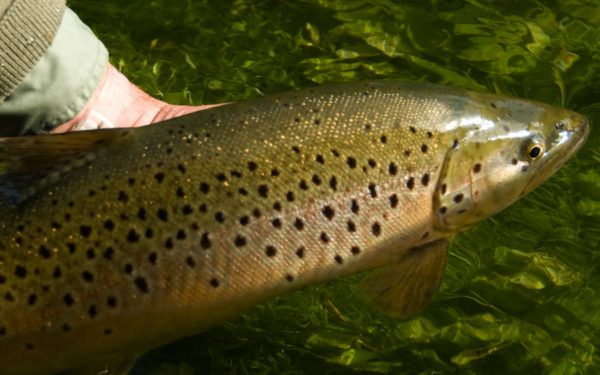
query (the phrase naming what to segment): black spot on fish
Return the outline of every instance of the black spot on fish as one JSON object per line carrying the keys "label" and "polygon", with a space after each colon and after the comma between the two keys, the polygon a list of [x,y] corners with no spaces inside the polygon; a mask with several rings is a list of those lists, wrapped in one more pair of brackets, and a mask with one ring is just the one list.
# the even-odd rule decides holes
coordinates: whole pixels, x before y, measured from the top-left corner
{"label": "black spot on fish", "polygon": [[128,200],[128,195],[123,191],[119,191],[118,196],[118,200],[121,202],[127,202]]}
{"label": "black spot on fish", "polygon": [[201,239],[200,244],[203,249],[205,249],[205,250],[210,248],[212,244],[208,233],[203,233],[201,237]]}
{"label": "black spot on fish", "polygon": [[421,150],[423,153],[427,153],[428,149],[428,146],[426,144],[422,144],[421,146]]}
{"label": "black spot on fish", "polygon": [[86,254],[87,258],[91,260],[91,259],[95,259],[96,253],[95,255],[95,250],[93,248],[89,248],[86,252]]}
{"label": "black spot on fish", "polygon": [[127,241],[130,243],[135,243],[139,241],[140,237],[138,233],[133,229],[130,229],[127,235]]}
{"label": "black spot on fish", "polygon": [[170,237],[165,240],[164,245],[166,249],[170,250],[174,248],[174,242],[172,238]]}
{"label": "black spot on fish", "polygon": [[280,173],[278,169],[277,168],[273,168],[271,171],[271,175],[272,177],[276,177],[280,175]]}
{"label": "black spot on fish", "polygon": [[441,214],[445,214],[447,211],[447,207],[443,206],[439,209],[439,211]]}
{"label": "black spot on fish", "polygon": [[244,195],[244,196],[248,195],[248,191],[244,188],[239,188],[238,191],[240,195]]}
{"label": "black spot on fish", "polygon": [[269,257],[273,257],[277,254],[277,250],[274,246],[268,245],[265,249],[265,254]]}
{"label": "black spot on fish", "polygon": [[334,176],[333,175],[330,179],[329,184],[332,190],[336,191],[337,189],[337,178]]}
{"label": "black spot on fish", "polygon": [[85,281],[90,283],[94,281],[94,275],[89,271],[83,271],[82,273],[82,277],[84,280]]}
{"label": "black spot on fish", "polygon": [[387,142],[387,136],[385,135],[381,135],[380,140],[380,141],[382,144],[386,144]]}
{"label": "black spot on fish", "polygon": [[458,193],[460,194],[455,195],[453,199],[455,203],[459,203],[463,201],[464,195],[462,193]]}
{"label": "black spot on fish", "polygon": [[153,252],[148,255],[148,262],[153,265],[155,265],[157,261],[157,253],[155,252]]}
{"label": "black spot on fish", "polygon": [[217,212],[216,212],[214,217],[217,222],[222,223],[225,221],[225,216],[223,212],[219,211]]}
{"label": "black spot on fish", "polygon": [[276,218],[274,219],[273,219],[271,223],[272,223],[273,227],[280,229],[282,225],[281,219],[280,218]]}
{"label": "black spot on fish", "polygon": [[379,236],[381,233],[381,226],[378,222],[374,222],[376,223],[373,223],[371,228],[372,232],[375,236]]}
{"label": "black spot on fish", "polygon": [[370,158],[369,160],[368,158],[368,164],[371,168],[375,168],[377,165],[377,164],[375,160]]}
{"label": "black spot on fish", "polygon": [[357,200],[356,199],[352,199],[351,202],[351,210],[354,214],[358,214],[359,212],[359,205]]}
{"label": "black spot on fish", "polygon": [[113,308],[115,308],[117,305],[117,298],[113,296],[109,296],[107,299],[107,303],[108,307]]}
{"label": "black spot on fish", "polygon": [[320,237],[321,242],[328,244],[330,242],[330,238],[328,234],[324,232],[321,232]]}
{"label": "black spot on fish", "polygon": [[20,278],[25,278],[27,275],[27,270],[24,266],[18,265],[15,268],[15,275]]}
{"label": "black spot on fish", "polygon": [[255,162],[251,161],[247,163],[247,166],[250,171],[255,171],[258,167],[258,166]]}
{"label": "black spot on fish", "polygon": [[343,258],[339,255],[335,255],[334,258],[335,262],[339,264],[343,264]]}
{"label": "black spot on fish", "polygon": [[151,228],[147,228],[145,232],[145,237],[149,239],[153,237],[154,233],[153,229]]}
{"label": "black spot on fish", "polygon": [[317,184],[317,186],[321,184],[321,180],[319,176],[315,174],[315,175],[312,176],[312,181],[316,186]]}
{"label": "black spot on fish", "polygon": [[245,237],[241,235],[238,234],[235,238],[234,241],[235,246],[238,247],[242,247],[246,245],[247,243],[247,241]]}
{"label": "black spot on fish", "polygon": [[403,152],[404,156],[408,157],[409,155],[410,157],[411,151],[412,150],[406,150]]}
{"label": "black spot on fish", "polygon": [[517,165],[518,164],[518,160],[515,158],[514,157],[511,161],[511,162],[513,165]]}
{"label": "black spot on fish", "polygon": [[415,185],[415,181],[414,177],[410,177],[407,181],[406,184],[407,188],[411,190],[414,189]]}
{"label": "black spot on fish", "polygon": [[108,230],[112,230],[115,229],[115,223],[111,220],[109,219],[104,222],[104,229]]}
{"label": "black spot on fish", "polygon": [[273,205],[273,209],[279,212],[281,212],[282,208],[282,206],[280,202],[279,201],[275,201]]}
{"label": "black spot on fish", "polygon": [[304,229],[304,223],[301,218],[296,218],[293,225],[294,225],[295,228],[300,231]]}
{"label": "black spot on fish", "polygon": [[73,297],[70,293],[67,293],[63,296],[63,300],[66,306],[70,307],[74,305],[75,301]]}
{"label": "black spot on fish", "polygon": [[249,216],[245,216],[247,215],[243,216],[239,219],[240,224],[244,226],[248,225],[250,220]]}
{"label": "black spot on fish", "polygon": [[207,183],[203,182],[202,181],[199,188],[202,193],[206,194],[210,191],[210,187]]}
{"label": "black spot on fish", "polygon": [[303,247],[301,247],[297,249],[295,253],[297,257],[301,259],[304,258],[305,252],[305,248]]}
{"label": "black spot on fish", "polygon": [[397,174],[398,170],[398,169],[397,165],[393,162],[391,162],[388,167],[388,171],[390,175],[395,176]]}
{"label": "black spot on fish", "polygon": [[266,198],[268,197],[268,186],[263,184],[258,187],[258,192],[261,197]]}
{"label": "black spot on fish", "polygon": [[409,126],[409,129],[411,133],[415,134],[416,132],[416,128],[413,126]]}
{"label": "black spot on fish", "polygon": [[168,221],[168,214],[166,210],[162,208],[161,207],[158,211],[157,209],[157,216],[160,220],[165,222]]}
{"label": "black spot on fish", "polygon": [[308,190],[309,187],[308,186],[307,182],[305,180],[301,180],[299,184],[299,187],[303,190]]}
{"label": "black spot on fish", "polygon": [[186,258],[186,263],[190,268],[194,268],[196,265],[196,263],[193,257],[189,256],[187,257]]}
{"label": "black spot on fish", "polygon": [[163,172],[159,172],[154,175],[155,180],[159,183],[162,183],[165,177],[165,174]]}
{"label": "black spot on fish", "polygon": [[430,175],[426,173],[426,174],[423,175],[421,179],[421,182],[423,186],[428,186],[430,179]]}
{"label": "black spot on fish", "polygon": [[88,313],[89,317],[93,319],[94,318],[96,317],[98,313],[96,305],[90,305],[88,309]]}
{"label": "black spot on fish", "polygon": [[87,238],[91,235],[92,229],[90,226],[85,225],[81,225],[80,228],[80,233],[83,237]]}
{"label": "black spot on fish", "polygon": [[177,231],[176,238],[178,240],[183,240],[187,238],[187,235],[185,231],[186,230],[180,229]]}
{"label": "black spot on fish", "polygon": [[182,213],[185,215],[189,215],[193,213],[193,209],[191,205],[187,204],[182,207]]}
{"label": "black spot on fish", "polygon": [[148,293],[149,291],[149,289],[147,281],[144,277],[139,276],[137,277],[136,277],[134,282],[138,289],[143,293]]}
{"label": "black spot on fish", "polygon": [[288,282],[293,282],[294,280],[294,279],[293,275],[289,274],[285,274],[287,275],[285,277]]}
{"label": "black spot on fish", "polygon": [[351,252],[353,255],[357,255],[360,254],[361,251],[359,247],[357,246],[352,246],[351,248]]}
{"label": "black spot on fish", "polygon": [[397,194],[392,194],[389,198],[391,208],[396,208],[398,206],[399,200]]}
{"label": "black spot on fish", "polygon": [[35,294],[30,294],[28,297],[27,301],[30,306],[35,305],[35,304],[37,300],[37,295]]}
{"label": "black spot on fish", "polygon": [[323,164],[325,163],[324,157],[322,155],[318,154],[317,154],[315,158],[315,159],[318,163]]}
{"label": "black spot on fish", "polygon": [[50,250],[43,245],[41,245],[38,252],[41,257],[45,259],[49,259],[50,258],[52,254]]}
{"label": "black spot on fish", "polygon": [[346,160],[347,165],[352,169],[356,168],[357,164],[357,162],[355,158],[349,156]]}
{"label": "black spot on fish", "polygon": [[234,170],[233,169],[230,173],[233,177],[240,178],[242,177],[242,173],[238,171]]}
{"label": "black spot on fish", "polygon": [[293,191],[288,191],[286,194],[286,199],[288,202],[292,202],[296,199],[295,198]]}
{"label": "black spot on fish", "polygon": [[112,247],[108,247],[107,250],[106,248],[103,254],[103,257],[108,260],[112,260],[114,255],[114,250]]}
{"label": "black spot on fish", "polygon": [[330,150],[335,157],[339,157],[340,155],[339,151],[336,150],[336,149],[332,149]]}
{"label": "black spot on fish", "polygon": [[335,211],[331,206],[327,205],[322,210],[322,214],[329,220],[333,220],[333,219],[335,215]]}
{"label": "black spot on fish", "polygon": [[473,170],[474,173],[479,173],[481,170],[482,169],[482,165],[479,163],[478,163],[474,165]]}
{"label": "black spot on fish", "polygon": [[176,192],[177,197],[181,198],[185,197],[185,192],[182,187],[177,187]]}
{"label": "black spot on fish", "polygon": [[356,232],[356,225],[352,220],[348,220],[347,223],[347,230],[352,233],[355,232]]}
{"label": "black spot on fish", "polygon": [[372,198],[376,198],[377,196],[377,187],[374,183],[370,183],[368,186],[369,192]]}
{"label": "black spot on fish", "polygon": [[219,287],[220,283],[218,279],[214,278],[212,278],[211,280],[210,278],[209,284],[214,288],[215,288]]}
{"label": "black spot on fish", "polygon": [[451,147],[453,148],[451,149],[456,149],[458,147],[459,143],[460,142],[456,139],[454,139]]}

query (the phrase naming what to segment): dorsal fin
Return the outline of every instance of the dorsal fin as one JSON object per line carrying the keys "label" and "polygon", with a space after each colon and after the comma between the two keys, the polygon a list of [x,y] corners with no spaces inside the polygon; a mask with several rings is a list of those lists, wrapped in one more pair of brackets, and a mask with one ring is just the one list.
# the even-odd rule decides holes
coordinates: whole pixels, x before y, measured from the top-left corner
{"label": "dorsal fin", "polygon": [[4,201],[10,203],[20,203],[42,188],[58,180],[64,172],[83,166],[93,160],[98,150],[103,149],[108,144],[130,133],[131,129],[110,129],[106,130],[83,131],[60,134],[0,138],[0,194]]}

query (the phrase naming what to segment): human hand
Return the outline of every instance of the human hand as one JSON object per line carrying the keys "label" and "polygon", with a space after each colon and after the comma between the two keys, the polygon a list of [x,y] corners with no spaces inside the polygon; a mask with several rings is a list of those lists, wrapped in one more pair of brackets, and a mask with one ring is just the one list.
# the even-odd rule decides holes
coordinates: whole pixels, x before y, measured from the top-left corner
{"label": "human hand", "polygon": [[103,77],[92,97],[80,113],[69,121],[56,127],[52,133],[58,133],[77,130],[86,130],[125,127],[137,127],[151,124],[185,115],[189,113],[214,107],[222,104],[196,106],[172,105],[152,97],[132,83],[112,65],[108,64]]}

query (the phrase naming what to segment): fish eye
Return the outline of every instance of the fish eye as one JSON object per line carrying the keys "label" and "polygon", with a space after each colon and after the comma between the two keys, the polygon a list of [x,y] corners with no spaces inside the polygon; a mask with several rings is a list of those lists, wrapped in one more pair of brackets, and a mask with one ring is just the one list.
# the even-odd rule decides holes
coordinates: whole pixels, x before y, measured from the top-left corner
{"label": "fish eye", "polygon": [[542,145],[538,143],[534,143],[530,145],[529,144],[527,151],[527,156],[528,156],[530,160],[536,160],[540,158],[543,154],[544,153],[544,149]]}

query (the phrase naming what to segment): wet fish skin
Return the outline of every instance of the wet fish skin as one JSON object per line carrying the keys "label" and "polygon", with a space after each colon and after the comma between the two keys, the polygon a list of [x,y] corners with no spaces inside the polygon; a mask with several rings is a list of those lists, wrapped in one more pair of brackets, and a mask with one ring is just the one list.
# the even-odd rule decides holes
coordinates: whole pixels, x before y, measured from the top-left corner
{"label": "wet fish skin", "polygon": [[369,82],[321,87],[242,102],[208,110],[146,128],[89,132],[0,140],[0,193],[4,194],[0,238],[0,374],[48,374],[70,369],[95,370],[133,358],[149,349],[198,332],[272,296],[367,269],[382,267],[388,271],[366,283],[374,300],[384,309],[402,315],[413,314],[429,302],[440,284],[448,239],[455,233],[506,207],[547,178],[581,146],[589,132],[586,119],[573,112],[533,102],[419,83]]}

